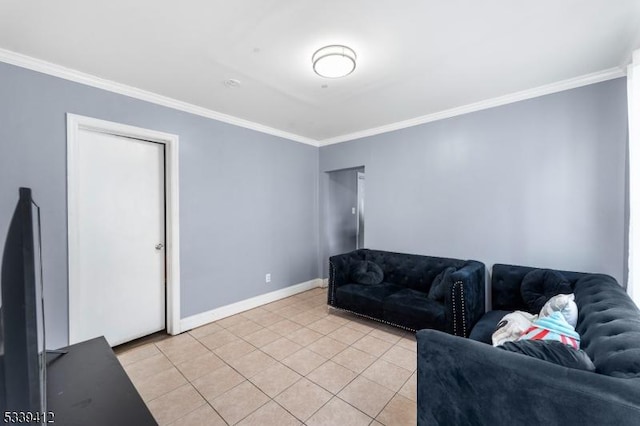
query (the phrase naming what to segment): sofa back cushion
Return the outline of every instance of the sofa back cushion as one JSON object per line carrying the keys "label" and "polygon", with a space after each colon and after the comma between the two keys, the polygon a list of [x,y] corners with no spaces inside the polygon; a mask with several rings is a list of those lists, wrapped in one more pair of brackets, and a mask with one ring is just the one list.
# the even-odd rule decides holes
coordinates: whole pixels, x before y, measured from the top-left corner
{"label": "sofa back cushion", "polygon": [[640,311],[616,280],[610,276],[598,274],[588,274],[576,282],[574,290],[575,297],[578,308],[578,319],[576,330],[581,336],[581,347],[589,356],[595,365],[598,373],[604,374],[615,377],[640,379]]}
{"label": "sofa back cushion", "polygon": [[[534,312],[524,300],[521,293],[521,285],[526,275],[535,270],[540,268],[501,264],[495,264],[492,269],[491,287],[492,299],[492,310],[499,310],[512,311],[519,310],[529,312],[533,314],[537,314],[540,312]],[[568,271],[556,271],[561,273],[568,281],[572,289],[578,279],[586,275],[584,273]]]}
{"label": "sofa back cushion", "polygon": [[520,289],[522,298],[529,308],[529,311],[533,313],[539,313],[548,300],[559,294],[568,294],[572,293],[572,287],[568,280],[558,271],[546,269],[535,269],[524,276]]}
{"label": "sofa back cushion", "polygon": [[365,249],[356,251],[364,253],[364,258],[375,263],[382,268],[384,276],[384,282],[391,283],[400,286],[428,293],[432,283],[435,277],[448,267],[460,268],[465,264],[465,260],[399,253]]}
{"label": "sofa back cushion", "polygon": [[374,262],[365,260],[360,261],[356,261],[351,263],[349,271],[350,280],[359,284],[371,285],[380,284],[384,278],[383,270]]}
{"label": "sofa back cushion", "polygon": [[431,300],[444,303],[445,299],[450,287],[452,281],[451,274],[456,271],[454,267],[447,267],[435,277],[432,283],[427,297]]}

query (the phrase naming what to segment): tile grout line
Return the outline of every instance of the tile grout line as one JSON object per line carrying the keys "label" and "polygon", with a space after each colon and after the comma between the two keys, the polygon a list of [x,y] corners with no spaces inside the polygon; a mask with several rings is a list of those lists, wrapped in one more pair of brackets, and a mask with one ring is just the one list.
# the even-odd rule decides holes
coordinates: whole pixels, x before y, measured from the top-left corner
{"label": "tile grout line", "polygon": [[[219,396],[221,396],[229,392],[239,386],[246,381],[257,388],[260,392],[264,394],[268,399],[265,403],[258,407],[254,410],[250,412],[236,423],[240,422],[252,414],[257,411],[265,405],[272,401],[282,408],[290,414],[297,419],[297,417],[291,413],[284,407],[275,400],[276,397],[284,392],[305,377],[281,362],[269,354],[263,351],[250,342],[246,340],[242,337],[236,335],[236,337],[254,347],[254,351],[252,351],[247,354],[243,355],[244,356],[254,352],[257,350],[274,360],[276,363],[280,363],[285,367],[290,369],[300,375],[301,377],[289,386],[282,390],[275,396],[273,398],[265,393],[259,386],[251,380],[252,378],[246,376],[222,358],[220,358],[223,363],[232,369],[246,380],[240,383],[229,389]],[[229,424],[220,413],[218,413],[225,423]],[[276,333],[282,338],[287,338],[277,333]],[[304,347],[294,352],[295,353],[305,348]],[[260,373],[256,373],[251,377],[255,377],[255,376]],[[217,356],[216,352],[210,351],[215,355]],[[266,329],[266,327],[262,327],[262,329]],[[205,397],[205,401],[209,402],[208,401]]]}
{"label": "tile grout line", "polygon": [[[208,405],[228,426],[229,424],[216,409],[212,406],[208,400],[200,391],[184,374],[172,360],[167,356],[167,358],[176,369],[184,378],[187,382],[198,394],[204,400],[204,404],[201,405],[176,419],[169,424],[175,423],[177,421],[185,417],[200,408],[204,405]],[[192,336],[191,337],[195,339],[199,342],[199,340]],[[157,349],[164,353],[161,348]],[[204,347],[210,352],[209,348]],[[165,395],[172,391],[162,394]]]}
{"label": "tile grout line", "polygon": [[[217,324],[219,328],[199,337],[194,336],[189,330],[187,335],[206,349],[206,353],[216,356],[222,363],[217,369],[226,366],[243,378],[242,382],[215,397],[220,397],[247,382],[267,398],[265,402],[242,417],[238,422],[242,421],[272,401],[295,419],[304,424],[326,406],[334,397],[371,419],[370,424],[382,421],[376,419],[398,395],[416,403],[400,393],[415,374],[415,370],[383,358],[388,353],[396,347],[407,352],[412,352],[409,348],[400,345],[403,339],[412,340],[409,333],[403,330],[396,333],[394,329],[389,330],[384,324],[371,323],[358,317],[352,318],[337,314],[326,306],[325,297],[316,298],[324,293],[315,291],[307,297],[302,297],[303,293],[255,308],[263,311],[265,315],[276,315],[281,318],[264,326],[254,319],[262,316],[242,315],[251,310],[237,314],[235,320],[225,321],[228,325]],[[376,381],[371,381],[391,392],[392,396],[373,417],[339,396],[341,392],[361,376],[365,379],[371,380],[363,374],[380,359],[410,373],[396,391]],[[258,351],[279,365],[292,371],[299,376],[296,380],[273,396],[267,395],[252,379],[267,368],[247,377],[214,351],[235,342],[243,342],[253,349],[237,358],[241,358]],[[303,378],[332,396],[310,414],[306,420],[300,419],[275,399],[300,382]],[[308,377],[330,361],[348,370],[355,376],[339,388],[335,393]],[[335,357],[349,348],[360,351],[372,357],[373,361],[359,372],[334,361]],[[304,374],[288,365],[283,361],[302,351],[305,348],[325,360]],[[205,402],[172,422],[178,421],[206,404],[227,424],[229,423],[212,405],[185,375],[163,349],[153,342],[155,347],[170,363]],[[271,343],[282,338],[300,347],[279,360],[261,349]],[[325,337],[345,346],[340,351],[327,358],[325,354],[318,352],[308,347]],[[223,330],[231,334],[236,340],[212,349],[199,340]],[[353,346],[367,336],[390,346],[377,355]],[[246,338],[265,329],[279,336],[270,342],[258,346]],[[344,327],[346,327],[362,335],[349,344],[329,335]],[[300,328],[283,334],[268,327],[285,320],[290,321]],[[291,340],[291,334],[309,331],[321,336],[305,343],[302,336],[300,341]],[[252,324],[260,327],[247,333],[242,331],[242,324]],[[228,330],[237,326],[242,336]],[[379,337],[378,332],[386,333],[393,337],[389,338]],[[285,317],[277,312],[295,312]],[[279,304],[272,310],[265,307],[272,304]],[[152,401],[173,391],[173,389],[147,402]],[[325,321],[314,328],[308,326],[322,321]],[[330,321],[334,326],[326,326],[326,321]],[[134,364],[148,358],[147,357],[127,365]],[[209,371],[194,380],[210,373]],[[215,321],[202,327],[218,322]],[[369,350],[375,351],[375,346]]]}

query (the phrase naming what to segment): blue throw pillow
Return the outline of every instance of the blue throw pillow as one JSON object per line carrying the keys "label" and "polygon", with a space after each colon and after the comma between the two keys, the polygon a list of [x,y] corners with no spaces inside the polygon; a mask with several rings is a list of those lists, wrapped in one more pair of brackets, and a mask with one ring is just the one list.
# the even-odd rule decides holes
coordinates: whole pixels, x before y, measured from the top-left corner
{"label": "blue throw pillow", "polygon": [[528,307],[531,313],[538,314],[547,301],[552,297],[558,294],[569,294],[573,292],[571,285],[564,275],[557,271],[546,269],[536,269],[525,275],[521,285],[521,294],[522,298]]}
{"label": "blue throw pillow", "polygon": [[450,275],[455,271],[455,267],[448,267],[439,273],[434,279],[431,285],[427,298],[431,300],[437,301],[444,302],[446,294],[449,289],[451,280],[450,279]]}
{"label": "blue throw pillow", "polygon": [[384,276],[383,271],[377,264],[371,261],[366,260],[357,262],[351,264],[349,272],[351,280],[356,283],[368,285],[379,284],[383,281]]}
{"label": "blue throw pillow", "polygon": [[576,349],[558,341],[527,340],[512,342],[507,342],[497,347],[497,348],[529,356],[554,363],[569,368],[590,371],[595,371],[595,366],[589,357],[584,351]]}

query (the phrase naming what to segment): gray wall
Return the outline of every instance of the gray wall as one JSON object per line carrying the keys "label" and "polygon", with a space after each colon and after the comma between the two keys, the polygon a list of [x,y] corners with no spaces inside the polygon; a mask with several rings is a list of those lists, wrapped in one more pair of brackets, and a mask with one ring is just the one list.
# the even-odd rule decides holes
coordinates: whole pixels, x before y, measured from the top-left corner
{"label": "gray wall", "polygon": [[[181,310],[184,317],[319,277],[318,262],[318,149],[313,147],[56,78],[0,63],[0,242],[4,241],[9,220],[17,199],[18,186],[30,186],[42,210],[43,249],[48,347],[56,347],[67,344],[67,317],[66,138],[66,112],[177,134],[180,139]],[[272,283],[264,284],[266,272],[272,273]]]}
{"label": "gray wall", "polygon": [[[324,269],[327,246],[319,200],[326,200],[326,171],[365,166],[367,173],[367,247],[451,257],[479,259],[489,266],[498,262],[604,272],[623,282],[626,278],[626,245],[625,175],[627,130],[626,80],[619,79],[342,144],[316,148],[0,63],[0,241],[4,241],[6,228],[17,199],[17,186],[31,186],[42,209],[47,335],[50,348],[67,343],[66,112],[178,134],[180,139],[181,310],[184,317],[318,277]],[[272,283],[263,283],[266,272],[272,273]]]}
{"label": "gray wall", "polygon": [[321,203],[324,207],[323,217],[325,221],[323,229],[323,234],[326,241],[326,249],[323,253],[323,274],[328,275],[328,258],[336,254],[344,253],[355,250],[357,246],[357,215],[352,213],[352,209],[357,207],[357,174],[364,171],[364,167],[345,170],[331,171],[320,178],[326,181],[327,188],[323,202]]}
{"label": "gray wall", "polygon": [[609,273],[622,283],[625,279],[625,172],[627,127],[626,80],[622,78],[384,134],[320,148],[320,172],[362,165],[366,167],[367,190],[366,201],[366,245],[370,248],[449,257],[478,259],[490,267],[495,263],[507,263]]}

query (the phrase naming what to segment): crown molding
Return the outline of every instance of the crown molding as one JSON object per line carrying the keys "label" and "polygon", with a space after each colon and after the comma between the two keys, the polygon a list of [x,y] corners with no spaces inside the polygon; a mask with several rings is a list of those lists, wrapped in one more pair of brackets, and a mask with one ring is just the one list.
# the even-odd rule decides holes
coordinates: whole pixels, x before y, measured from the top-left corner
{"label": "crown molding", "polygon": [[313,139],[287,132],[247,120],[222,113],[165,96],[109,80],[15,52],[0,48],[0,61],[10,64],[67,80],[119,94],[200,116],[208,118],[271,135],[317,147],[319,146],[319,142]]}
{"label": "crown molding", "polygon": [[546,95],[621,77],[626,75],[624,67],[616,67],[589,74],[486,100],[386,125],[325,139],[320,141],[284,131],[178,100],[141,89],[119,83],[8,50],[0,48],[0,62],[6,63],[115,93],[200,116],[316,147],[321,147],[390,132],[431,122]]}
{"label": "crown molding", "polygon": [[390,132],[456,116],[517,102],[567,90],[626,76],[624,68],[615,67],[609,69],[557,82],[518,92],[449,109],[426,115],[369,129],[322,140],[320,144],[321,147]]}

